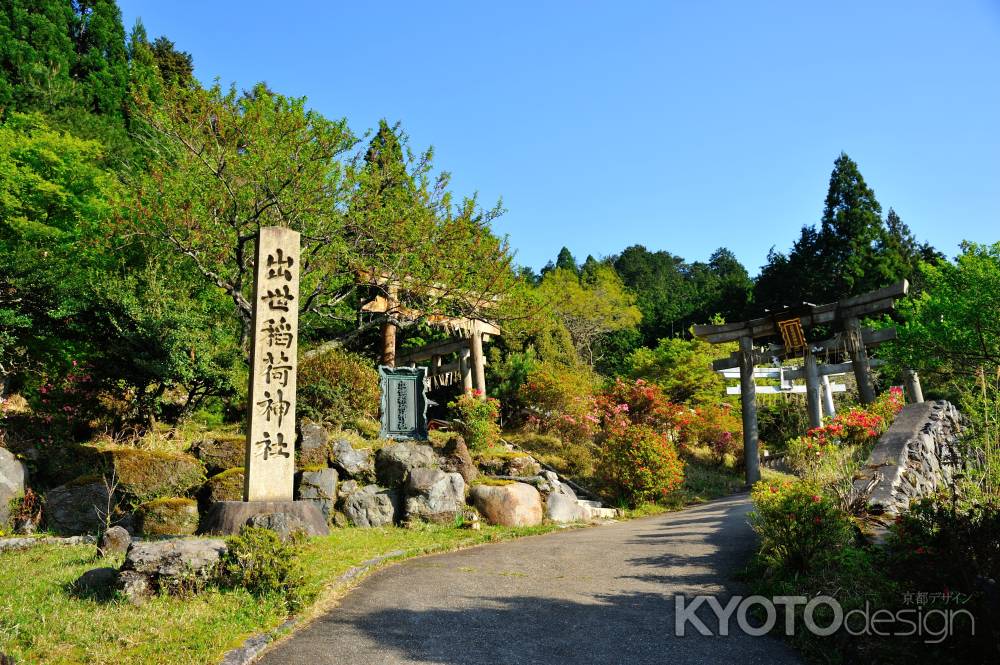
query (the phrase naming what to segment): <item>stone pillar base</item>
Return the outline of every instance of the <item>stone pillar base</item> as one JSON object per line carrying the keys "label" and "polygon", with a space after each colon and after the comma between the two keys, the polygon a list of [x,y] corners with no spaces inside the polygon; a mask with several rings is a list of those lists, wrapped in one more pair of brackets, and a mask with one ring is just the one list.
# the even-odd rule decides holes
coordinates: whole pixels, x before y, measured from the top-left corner
{"label": "stone pillar base", "polygon": [[221,501],[213,504],[205,518],[200,533],[205,534],[230,535],[237,534],[251,517],[269,513],[283,513],[298,518],[306,524],[309,535],[328,535],[329,528],[320,506],[316,503],[308,501]]}

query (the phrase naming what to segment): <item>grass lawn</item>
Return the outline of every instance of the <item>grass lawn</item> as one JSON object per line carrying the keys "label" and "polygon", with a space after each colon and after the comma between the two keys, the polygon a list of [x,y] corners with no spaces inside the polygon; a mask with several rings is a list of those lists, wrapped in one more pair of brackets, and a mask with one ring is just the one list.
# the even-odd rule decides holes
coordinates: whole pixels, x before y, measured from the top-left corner
{"label": "grass lawn", "polygon": [[[39,546],[27,550],[0,554],[0,652],[14,657],[16,663],[74,663],[160,665],[217,663],[225,651],[241,645],[246,636],[275,628],[287,618],[283,603],[277,598],[257,598],[244,591],[210,589],[191,598],[156,596],[139,608],[119,599],[75,598],[70,585],[82,573],[95,567],[120,565],[122,559],[96,559],[94,546]],[[301,560],[307,577],[306,596],[313,604],[304,612],[319,611],[344,591],[336,580],[349,569],[369,559],[396,550],[406,550],[407,557],[549,531],[554,527],[516,529],[485,526],[478,532],[448,527],[428,527],[421,529],[341,529],[326,537],[310,539],[305,545]]]}
{"label": "grass lawn", "polygon": [[[156,596],[139,608],[117,598],[100,599],[75,597],[70,586],[82,573],[96,567],[121,565],[121,558],[97,559],[94,546],[40,546],[27,550],[0,554],[0,653],[10,655],[19,663],[87,663],[124,665],[157,663],[162,665],[215,664],[227,650],[240,646],[247,636],[276,628],[287,619],[284,603],[278,598],[257,598],[244,591],[210,589],[191,597]],[[308,618],[332,606],[349,586],[337,581],[347,570],[369,559],[400,549],[412,556],[547,532],[555,526],[516,529],[484,526],[479,532],[447,526],[428,526],[417,529],[339,529],[329,536],[310,539],[303,547],[301,561],[306,577],[304,616]],[[625,510],[624,518],[652,515],[730,494],[743,488],[742,475],[731,469],[689,459],[684,485],[668,501]],[[764,469],[765,478],[775,473]]]}

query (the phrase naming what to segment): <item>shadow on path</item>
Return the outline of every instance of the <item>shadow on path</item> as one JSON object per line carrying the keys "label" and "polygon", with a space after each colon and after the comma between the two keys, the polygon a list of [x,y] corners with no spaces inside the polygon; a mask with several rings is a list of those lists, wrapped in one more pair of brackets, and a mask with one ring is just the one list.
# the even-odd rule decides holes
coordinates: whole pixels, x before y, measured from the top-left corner
{"label": "shadow on path", "polygon": [[[382,570],[367,580],[336,608],[267,653],[261,663],[439,663],[443,664],[516,663],[632,664],[697,663],[798,663],[798,659],[782,642],[770,637],[753,637],[740,633],[734,622],[730,637],[700,636],[689,624],[686,637],[675,637],[675,595],[713,594],[724,604],[729,595],[744,592],[731,576],[745,563],[755,539],[745,520],[750,504],[744,494],[675,513],[601,527],[568,531],[416,560]],[[715,632],[714,615],[703,606],[697,615]]]}

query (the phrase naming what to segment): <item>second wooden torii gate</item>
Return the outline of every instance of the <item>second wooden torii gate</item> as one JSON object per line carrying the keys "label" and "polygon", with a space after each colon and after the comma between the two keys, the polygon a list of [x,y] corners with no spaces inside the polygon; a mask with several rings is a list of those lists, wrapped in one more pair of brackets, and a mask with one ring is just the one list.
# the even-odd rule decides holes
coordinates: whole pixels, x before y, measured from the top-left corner
{"label": "second wooden torii gate", "polygon": [[[824,305],[805,303],[752,320],[718,325],[695,325],[693,331],[695,336],[713,344],[738,341],[740,350],[729,358],[712,363],[715,371],[739,367],[746,475],[748,486],[760,480],[759,446],[754,371],[757,364],[793,354],[803,354],[805,362],[802,371],[810,387],[807,391],[811,417],[820,411],[820,374],[815,354],[819,351],[843,351],[855,376],[862,403],[868,404],[876,400],[867,347],[894,338],[895,330],[876,331],[862,330],[859,318],[891,311],[896,301],[908,292],[908,282],[903,280],[885,288]],[[806,342],[805,329],[827,324],[842,331],[834,338],[815,343]],[[910,372],[907,379],[911,400],[922,401],[916,373]],[[784,343],[755,350],[754,339],[780,337]]]}
{"label": "second wooden torii gate", "polygon": [[[453,376],[460,375],[463,383],[463,391],[478,390],[483,397],[486,393],[484,343],[492,336],[500,336],[501,332],[498,326],[483,319],[422,312],[400,303],[400,290],[411,290],[430,296],[440,296],[448,292],[442,285],[418,285],[411,280],[395,279],[385,274],[375,275],[367,273],[360,277],[383,292],[362,304],[361,311],[367,313],[392,314],[411,320],[423,319],[430,325],[441,328],[462,339],[441,342],[398,356],[396,337],[397,325],[387,320],[382,327],[383,348],[382,364],[391,367],[431,360],[428,376],[432,384],[449,385]],[[443,357],[459,351],[459,360],[448,365],[443,364]],[[496,303],[497,297],[479,298],[484,302]]]}

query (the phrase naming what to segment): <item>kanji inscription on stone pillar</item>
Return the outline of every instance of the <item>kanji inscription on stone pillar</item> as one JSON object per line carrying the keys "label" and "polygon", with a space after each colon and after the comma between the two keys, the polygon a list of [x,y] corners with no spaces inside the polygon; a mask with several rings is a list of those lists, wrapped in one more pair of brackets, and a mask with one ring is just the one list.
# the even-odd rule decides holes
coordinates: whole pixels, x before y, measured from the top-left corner
{"label": "kanji inscription on stone pillar", "polygon": [[256,249],[253,306],[253,335],[251,344],[244,496],[245,501],[293,501],[294,479],[296,382],[300,257],[299,233],[282,227],[264,227],[259,230]]}

